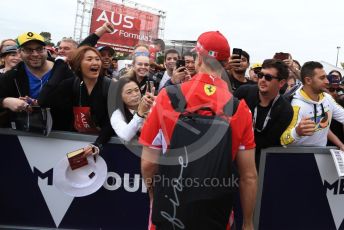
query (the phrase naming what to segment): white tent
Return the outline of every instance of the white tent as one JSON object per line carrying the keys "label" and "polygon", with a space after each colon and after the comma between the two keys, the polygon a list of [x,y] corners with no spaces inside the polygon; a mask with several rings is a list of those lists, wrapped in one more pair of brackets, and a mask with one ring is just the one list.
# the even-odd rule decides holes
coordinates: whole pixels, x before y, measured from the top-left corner
{"label": "white tent", "polygon": [[342,75],[343,77],[344,75],[344,69],[337,67],[336,66],[324,61],[320,61],[320,62],[324,67],[325,72],[326,70],[327,75],[330,71],[335,70],[339,71]]}

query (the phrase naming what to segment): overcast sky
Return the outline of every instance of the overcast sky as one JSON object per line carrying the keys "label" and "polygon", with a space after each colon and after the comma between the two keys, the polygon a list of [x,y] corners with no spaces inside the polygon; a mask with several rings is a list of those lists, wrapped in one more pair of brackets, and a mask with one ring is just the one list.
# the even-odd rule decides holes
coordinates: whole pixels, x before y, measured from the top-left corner
{"label": "overcast sky", "polygon": [[[335,65],[338,46],[342,47],[339,53],[339,61],[344,62],[344,0],[290,0],[286,1],[270,0],[224,0],[218,1],[182,0],[137,0],[137,2],[167,11],[167,15],[165,27],[165,39],[196,40],[200,33],[211,30],[219,30],[228,38],[231,47],[238,47],[247,51],[251,56],[251,63],[264,60],[272,57],[274,53],[279,51],[291,53],[293,57],[303,63],[309,60],[323,60]],[[7,38],[14,38],[23,32],[32,31],[36,32],[47,31],[52,33],[52,40],[56,42],[66,36],[73,36],[77,0],[12,0],[10,1],[1,1],[0,14],[0,40]]]}

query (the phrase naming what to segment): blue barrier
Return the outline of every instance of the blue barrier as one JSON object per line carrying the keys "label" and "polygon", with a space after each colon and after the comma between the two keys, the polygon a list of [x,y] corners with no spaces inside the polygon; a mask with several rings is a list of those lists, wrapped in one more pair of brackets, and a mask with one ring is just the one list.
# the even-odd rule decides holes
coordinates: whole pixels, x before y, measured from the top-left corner
{"label": "blue barrier", "polygon": [[[75,198],[64,194],[54,187],[53,168],[58,161],[68,152],[84,146],[93,141],[97,137],[75,133],[57,132],[52,132],[48,138],[0,128],[1,157],[0,164],[0,180],[1,184],[0,195],[0,228],[33,228],[88,229],[147,229],[149,206],[147,191],[141,178],[140,169],[140,158],[127,149],[117,138],[112,138],[109,144],[105,146],[102,156],[108,164],[108,177],[102,188],[95,193],[85,197]],[[255,229],[270,230],[283,229],[302,230],[309,229],[344,230],[344,178],[338,178],[329,149],[323,148],[270,148],[262,151],[259,178],[259,187],[255,217]],[[135,148],[140,153],[140,146],[131,144],[130,148]]]}
{"label": "blue barrier", "polygon": [[344,230],[344,178],[338,178],[338,177],[332,157],[328,148],[269,148],[262,151],[259,175],[259,188],[255,213],[255,229],[272,230],[306,230],[310,229],[315,230]]}
{"label": "blue barrier", "polygon": [[[140,158],[127,149],[117,138],[112,138],[109,144],[105,145],[102,156],[107,163],[108,175],[106,182],[96,193],[85,197],[71,197],[61,192],[54,186],[53,167],[67,152],[80,148],[93,141],[97,137],[93,136],[62,132],[54,132],[48,137],[37,136],[21,132],[17,132],[5,129],[0,129],[0,144],[1,148],[0,173],[1,188],[0,193],[0,228],[17,228],[22,227],[43,228],[80,229],[147,229],[149,210],[149,202],[147,192],[140,174]],[[136,146],[139,152],[140,147]]]}

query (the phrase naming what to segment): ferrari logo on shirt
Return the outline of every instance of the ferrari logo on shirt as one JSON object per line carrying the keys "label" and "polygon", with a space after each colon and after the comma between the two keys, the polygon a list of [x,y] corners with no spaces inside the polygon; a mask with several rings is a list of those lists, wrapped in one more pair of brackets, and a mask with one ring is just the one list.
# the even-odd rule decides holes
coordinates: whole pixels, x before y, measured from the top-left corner
{"label": "ferrari logo on shirt", "polygon": [[204,86],[204,90],[206,94],[206,95],[210,96],[214,94],[216,91],[216,86],[208,84],[205,84]]}

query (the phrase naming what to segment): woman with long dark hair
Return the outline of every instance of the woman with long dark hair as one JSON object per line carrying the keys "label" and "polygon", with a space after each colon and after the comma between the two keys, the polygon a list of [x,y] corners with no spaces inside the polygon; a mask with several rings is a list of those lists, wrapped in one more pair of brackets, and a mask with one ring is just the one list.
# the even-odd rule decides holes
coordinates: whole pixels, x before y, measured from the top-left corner
{"label": "woman with long dark hair", "polygon": [[[145,117],[149,111],[154,101],[154,97],[153,93],[147,92],[142,98],[138,83],[132,79],[127,77],[124,77],[119,79],[116,83],[115,98],[115,102],[114,111],[111,117],[111,124],[116,133],[123,141],[127,142],[131,141],[136,134],[137,134],[141,127]],[[154,86],[152,91],[154,93]]]}

